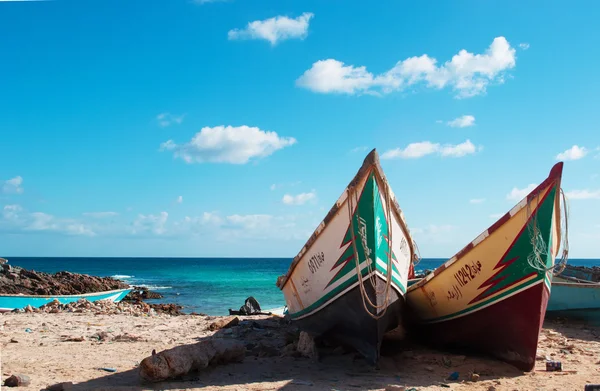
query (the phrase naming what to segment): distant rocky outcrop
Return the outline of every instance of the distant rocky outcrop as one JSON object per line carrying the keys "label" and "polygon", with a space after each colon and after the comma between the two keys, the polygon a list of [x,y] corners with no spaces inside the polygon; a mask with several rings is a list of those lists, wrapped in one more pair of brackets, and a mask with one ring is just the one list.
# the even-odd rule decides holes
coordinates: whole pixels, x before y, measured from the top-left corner
{"label": "distant rocky outcrop", "polygon": [[110,277],[99,277],[82,274],[77,274],[63,271],[52,274],[19,268],[6,263],[1,265],[0,274],[0,294],[54,295],[70,295],[91,293],[119,289],[130,288],[128,284]]}

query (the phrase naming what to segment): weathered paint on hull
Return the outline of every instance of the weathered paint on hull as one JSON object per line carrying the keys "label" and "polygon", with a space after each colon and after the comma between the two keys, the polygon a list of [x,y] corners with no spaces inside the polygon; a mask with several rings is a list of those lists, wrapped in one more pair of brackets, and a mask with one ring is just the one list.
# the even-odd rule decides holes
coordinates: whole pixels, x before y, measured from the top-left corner
{"label": "weathered paint on hull", "polygon": [[4,312],[11,311],[15,309],[22,309],[29,305],[35,308],[37,308],[57,300],[62,304],[66,304],[77,301],[81,299],[85,299],[91,302],[102,300],[109,300],[115,302],[121,301],[132,289],[122,289],[117,290],[78,295],[57,295],[53,296],[19,295],[0,295],[0,312]]}
{"label": "weathered paint on hull", "polygon": [[[535,351],[546,309],[553,274],[543,270],[553,266],[560,242],[560,184],[562,172],[562,163],[558,163],[552,170],[549,177],[503,217],[450,260],[420,281],[412,285],[407,292],[407,304],[414,318],[409,327],[431,341],[450,342],[454,345],[488,352],[524,370],[531,370],[535,362]],[[539,247],[538,257],[531,258],[535,251],[531,238]],[[536,230],[532,229],[534,221]]]}
{"label": "weathered paint on hull", "polygon": [[[496,357],[524,371],[530,371],[534,368],[536,355],[538,336],[542,326],[549,294],[545,283],[539,283],[494,305],[472,313],[468,315],[443,322],[421,324],[410,326],[411,334],[420,339],[424,343],[449,349],[467,349]],[[405,319],[411,319],[408,313]]]}
{"label": "weathered paint on hull", "polygon": [[552,293],[550,297],[547,311],[587,310],[596,310],[600,309],[600,283],[583,283],[567,282],[559,277],[556,277],[552,285]]}
{"label": "weathered paint on hull", "polygon": [[[366,313],[363,307],[361,294],[358,286],[352,289],[330,305],[314,315],[303,318],[297,321],[298,327],[314,336],[323,336],[344,345],[351,346],[364,356],[367,362],[371,364],[377,364],[382,340],[385,333],[399,325],[400,317],[404,307],[404,297],[394,291],[391,294],[386,314],[378,320],[374,319]],[[369,296],[373,302],[383,303],[382,295],[377,296],[369,284],[367,288]],[[378,290],[382,290],[385,283],[381,277],[377,277]]]}
{"label": "weathered paint on hull", "polygon": [[[398,300],[403,297],[415,254],[414,245],[400,209],[380,167],[377,154],[374,149],[367,157],[355,177],[293,261],[287,274],[278,278],[277,285],[283,292],[288,308],[289,317],[299,325],[309,327],[315,336],[324,332],[343,335],[346,341],[371,359],[379,356],[371,351],[373,346],[378,352],[380,332],[376,330],[387,325],[389,319],[400,317]],[[360,294],[359,274],[364,282],[364,288],[367,292],[373,288],[371,282],[375,280],[382,297],[384,289],[380,281],[390,281],[387,307],[383,301],[377,304],[382,306],[376,314],[387,311],[381,320],[368,322],[363,317],[371,318],[364,308],[363,298]],[[368,327],[355,327],[355,321],[366,322]],[[375,315],[375,309],[367,304],[368,309]],[[391,264],[391,274],[387,268]]]}

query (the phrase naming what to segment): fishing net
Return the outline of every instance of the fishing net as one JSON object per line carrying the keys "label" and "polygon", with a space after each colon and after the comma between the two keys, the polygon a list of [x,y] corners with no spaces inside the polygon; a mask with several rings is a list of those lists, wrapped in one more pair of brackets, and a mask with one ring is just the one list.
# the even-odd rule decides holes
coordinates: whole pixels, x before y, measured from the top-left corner
{"label": "fishing net", "polygon": [[[561,226],[559,235],[562,239],[562,245],[563,251],[559,262],[551,262],[551,266],[547,266],[547,259],[553,257],[553,252],[549,245],[545,241],[538,223],[538,214],[540,203],[540,191],[537,192],[532,199],[527,201],[527,228],[531,244],[532,250],[527,258],[528,263],[532,268],[545,273],[552,270],[554,275],[560,274],[566,266],[569,248],[568,239],[568,207],[565,193],[561,187],[559,199],[559,210],[563,209],[563,214],[558,216],[565,217],[558,222]],[[563,207],[560,209],[560,199],[562,199]],[[535,200],[535,208],[531,207]]]}

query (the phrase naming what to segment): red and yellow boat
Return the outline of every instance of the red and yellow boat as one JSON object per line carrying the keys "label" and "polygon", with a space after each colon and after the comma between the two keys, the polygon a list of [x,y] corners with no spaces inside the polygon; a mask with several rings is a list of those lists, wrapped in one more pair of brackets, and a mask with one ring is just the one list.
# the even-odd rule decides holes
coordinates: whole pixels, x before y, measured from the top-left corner
{"label": "red and yellow boat", "polygon": [[427,342],[439,347],[477,350],[494,356],[526,371],[533,370],[535,363],[537,345],[550,294],[555,259],[559,250],[561,239],[561,183],[563,163],[559,162],[552,169],[548,177],[512,209],[444,264],[409,288],[406,295],[410,331]]}

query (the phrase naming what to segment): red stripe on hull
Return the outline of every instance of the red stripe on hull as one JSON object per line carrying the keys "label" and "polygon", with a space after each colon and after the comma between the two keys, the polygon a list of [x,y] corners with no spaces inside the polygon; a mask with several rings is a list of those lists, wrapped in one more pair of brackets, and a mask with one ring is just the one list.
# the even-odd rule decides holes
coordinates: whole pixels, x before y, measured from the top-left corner
{"label": "red stripe on hull", "polygon": [[[442,347],[453,348],[466,348],[489,354],[525,371],[530,371],[534,368],[538,341],[543,323],[549,297],[549,293],[543,282],[500,302],[462,317],[442,322],[427,324],[413,324],[411,328],[415,334],[421,337],[426,343]],[[415,318],[412,314],[408,319]]]}

